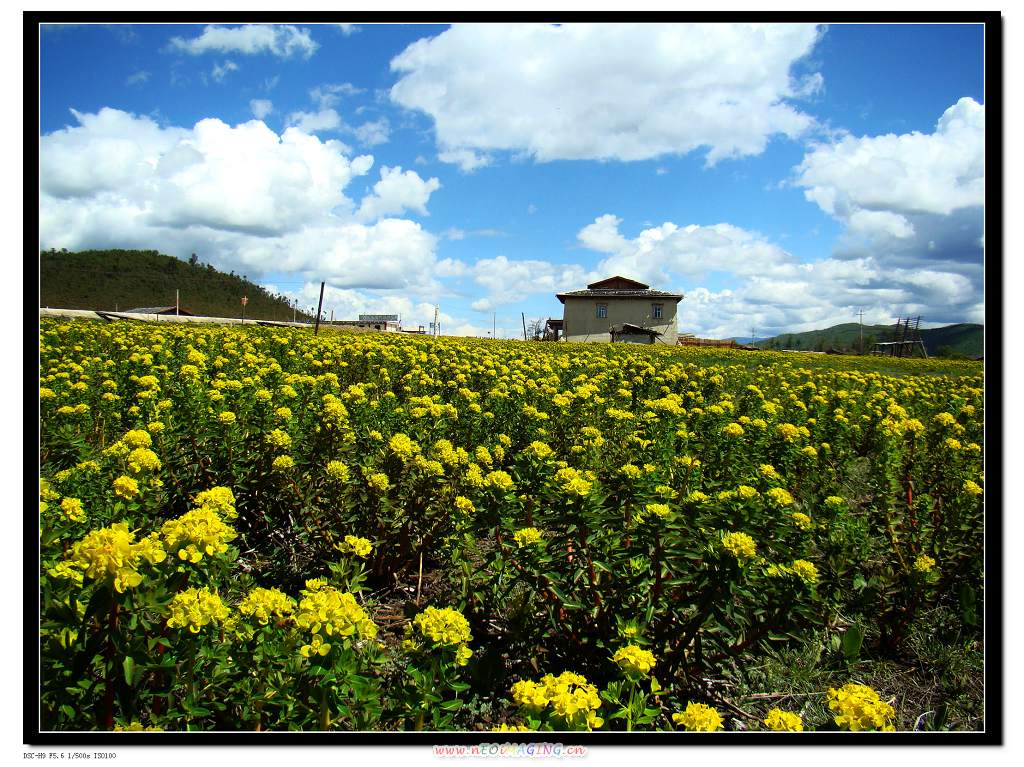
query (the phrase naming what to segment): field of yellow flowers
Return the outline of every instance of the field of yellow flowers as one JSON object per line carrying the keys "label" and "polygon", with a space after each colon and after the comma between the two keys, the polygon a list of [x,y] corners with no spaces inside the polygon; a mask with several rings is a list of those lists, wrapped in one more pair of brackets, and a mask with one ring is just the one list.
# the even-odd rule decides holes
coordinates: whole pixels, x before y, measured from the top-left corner
{"label": "field of yellow flowers", "polygon": [[[874,360],[704,350],[442,339],[276,329],[44,321],[40,329],[40,554],[41,728],[45,730],[884,730],[955,726],[929,717],[896,686],[869,685],[866,663],[902,657],[921,621],[941,614],[954,641],[980,644],[983,597],[983,377],[978,363],[889,360],[883,375]],[[745,679],[781,653],[811,646],[826,681],[814,693],[740,696]]]}

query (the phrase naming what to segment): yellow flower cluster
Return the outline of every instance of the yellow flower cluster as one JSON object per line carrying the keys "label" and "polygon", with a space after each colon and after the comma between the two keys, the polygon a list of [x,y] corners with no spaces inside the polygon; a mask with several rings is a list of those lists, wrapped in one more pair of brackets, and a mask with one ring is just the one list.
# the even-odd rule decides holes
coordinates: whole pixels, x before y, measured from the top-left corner
{"label": "yellow flower cluster", "polygon": [[341,461],[333,460],[326,465],[326,474],[333,482],[344,483],[349,479],[349,470],[346,464]]}
{"label": "yellow flower cluster", "polygon": [[372,544],[368,539],[359,537],[352,535],[345,535],[343,542],[336,544],[335,548],[342,553],[351,554],[365,559],[372,551]]}
{"label": "yellow flower cluster", "polygon": [[764,572],[771,577],[783,577],[790,576],[798,578],[808,585],[812,585],[818,582],[819,576],[816,566],[811,562],[804,560],[795,560],[791,565],[775,564],[768,564]]}
{"label": "yellow flower cluster", "polygon": [[235,506],[236,500],[230,488],[222,486],[216,486],[208,490],[199,492],[193,500],[196,506],[209,508],[222,517],[228,519],[234,519],[238,516]]}
{"label": "yellow flower cluster", "polygon": [[86,516],[81,499],[70,497],[65,497],[61,502],[60,507],[67,519],[73,522],[85,522]]}
{"label": "yellow flower cluster", "polygon": [[229,617],[229,610],[223,603],[219,595],[204,587],[200,589],[193,587],[176,594],[169,606],[170,617],[167,622],[167,626],[171,628],[186,628],[192,633],[197,633],[206,625],[222,623]]}
{"label": "yellow flower cluster", "polygon": [[930,572],[934,567],[936,563],[935,559],[927,555],[922,554],[916,558],[913,566],[914,570],[923,573]]}
{"label": "yellow flower cluster", "polygon": [[723,436],[734,438],[740,437],[744,434],[744,430],[742,426],[736,422],[732,422],[722,428],[721,432]]}
{"label": "yellow flower cluster", "polygon": [[255,588],[239,603],[238,610],[243,615],[253,617],[263,625],[267,625],[273,616],[281,618],[292,614],[295,608],[295,600],[277,589]]}
{"label": "yellow flower cluster", "polygon": [[527,527],[516,531],[513,535],[515,541],[519,548],[530,546],[543,542],[544,534],[541,530],[533,527]]}
{"label": "yellow flower cluster", "polygon": [[627,478],[633,480],[637,479],[641,476],[642,472],[640,468],[634,464],[628,463],[620,467],[620,473]]}
{"label": "yellow flower cluster", "polygon": [[792,424],[788,423],[781,423],[776,428],[776,434],[786,441],[791,442],[795,440],[800,436],[800,432],[799,428]]}
{"label": "yellow flower cluster", "polygon": [[126,475],[122,475],[113,481],[113,488],[116,495],[121,498],[126,499],[131,499],[138,495],[140,490],[138,483],[135,479]]}
{"label": "yellow flower cluster", "polygon": [[501,491],[509,491],[513,490],[515,486],[512,477],[505,471],[498,470],[489,472],[485,478],[485,484]]}
{"label": "yellow flower cluster", "polygon": [[682,713],[672,713],[673,722],[687,731],[713,732],[723,728],[723,719],[716,709],[705,704],[690,702]]}
{"label": "yellow flower cluster", "polygon": [[764,724],[772,731],[788,732],[798,732],[803,731],[803,724],[801,718],[798,714],[784,711],[778,708],[772,708],[768,713],[764,720]]}
{"label": "yellow flower cluster", "polygon": [[523,452],[538,459],[543,460],[551,456],[554,452],[548,444],[540,441],[532,441]]}
{"label": "yellow flower cluster", "polygon": [[793,512],[790,516],[799,528],[806,531],[812,527],[812,521],[809,516],[801,512]]}
{"label": "yellow flower cluster", "polygon": [[670,513],[670,508],[667,504],[657,503],[649,503],[644,506],[643,513],[638,515],[638,520],[644,519],[648,516],[653,516],[662,519],[666,518]]}
{"label": "yellow flower cluster", "polygon": [[457,611],[450,608],[437,608],[430,606],[415,616],[412,622],[414,629],[434,646],[440,647],[461,645],[472,641],[469,623],[463,615]]}
{"label": "yellow flower cluster", "polygon": [[434,451],[440,461],[444,466],[451,467],[466,465],[469,461],[469,456],[466,450],[460,447],[456,448],[448,439],[441,439],[434,443]]}
{"label": "yellow flower cluster", "polygon": [[419,446],[409,437],[403,433],[395,433],[388,442],[389,447],[403,462],[407,461],[420,452]]}
{"label": "yellow flower cluster", "polygon": [[865,685],[849,683],[838,690],[830,688],[827,694],[829,708],[836,713],[834,720],[837,726],[852,731],[872,730],[893,731],[895,714],[893,707],[880,699],[876,691]]}
{"label": "yellow flower cluster", "polygon": [[142,447],[132,450],[128,455],[127,460],[127,464],[130,471],[135,474],[139,474],[143,472],[153,472],[157,471],[161,468],[161,464],[155,452],[147,448]]}
{"label": "yellow flower cluster", "polygon": [[367,639],[376,636],[377,628],[363,608],[357,603],[353,595],[325,585],[323,581],[307,581],[295,618],[296,625],[316,635],[322,631],[329,636],[352,637]]}
{"label": "yellow flower cluster", "polygon": [[513,700],[519,705],[529,711],[537,713],[549,708],[552,714],[562,721],[567,729],[594,729],[603,726],[603,720],[595,714],[602,704],[596,687],[588,682],[584,676],[571,672],[565,672],[556,677],[550,674],[546,675],[538,682],[523,680],[514,683],[511,688]]}
{"label": "yellow flower cluster", "polygon": [[818,572],[814,564],[806,560],[798,559],[791,564],[790,569],[795,575],[809,585],[817,582],[819,577]]}
{"label": "yellow flower cluster", "polygon": [[656,663],[655,657],[651,652],[634,645],[629,645],[616,651],[612,659],[627,675],[636,676],[648,675]]}
{"label": "yellow flower cluster", "polygon": [[775,505],[780,507],[784,507],[792,505],[795,502],[792,496],[786,489],[774,487],[768,490],[766,494],[770,501]]}
{"label": "yellow flower cluster", "polygon": [[370,473],[367,477],[367,482],[371,488],[383,493],[389,489],[390,485],[388,475],[377,471],[376,473]]}
{"label": "yellow flower cluster", "polygon": [[465,515],[471,515],[477,510],[471,500],[463,496],[457,496],[454,500],[454,505],[456,510]]}
{"label": "yellow flower cluster", "polygon": [[265,436],[266,443],[279,450],[286,450],[292,445],[292,439],[288,433],[280,429],[274,429]]}
{"label": "yellow flower cluster", "polygon": [[140,430],[130,430],[123,436],[121,441],[130,448],[148,448],[152,446],[152,440],[150,435],[147,431],[139,429]]}
{"label": "yellow flower cluster", "polygon": [[565,467],[558,470],[555,475],[555,482],[568,496],[583,497],[588,495],[592,487],[592,481],[588,480],[582,473],[575,469],[570,467]]}
{"label": "yellow flower cluster", "polygon": [[738,560],[742,563],[745,560],[754,558],[756,555],[756,544],[752,537],[742,532],[727,533],[722,540],[723,547]]}
{"label": "yellow flower cluster", "polygon": [[288,455],[281,455],[274,458],[271,468],[276,472],[285,472],[295,467],[294,459]]}
{"label": "yellow flower cluster", "polygon": [[210,506],[203,506],[165,523],[161,529],[168,552],[176,553],[179,559],[195,564],[201,561],[204,555],[211,556],[224,553],[228,548],[227,543],[236,537],[234,529],[222,521],[217,513]]}
{"label": "yellow flower cluster", "polygon": [[70,570],[75,568],[91,579],[111,585],[119,593],[139,585],[143,578],[137,571],[144,560],[152,565],[164,561],[166,555],[155,533],[137,542],[125,522],[121,522],[89,533],[75,544],[67,556],[65,568],[49,573],[60,577],[71,577]]}

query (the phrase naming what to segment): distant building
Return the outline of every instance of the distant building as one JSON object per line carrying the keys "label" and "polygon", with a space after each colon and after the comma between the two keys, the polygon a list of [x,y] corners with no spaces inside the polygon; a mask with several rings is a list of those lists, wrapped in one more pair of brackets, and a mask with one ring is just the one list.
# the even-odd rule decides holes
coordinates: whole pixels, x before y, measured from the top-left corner
{"label": "distant building", "polygon": [[615,276],[588,285],[586,289],[555,295],[564,306],[563,318],[558,335],[560,340],[584,342],[616,342],[665,344],[675,346],[677,341],[677,304],[685,296],[651,289],[648,285],[620,276]]}
{"label": "distant building", "polygon": [[[395,319],[364,319],[367,315],[360,315],[360,319],[356,320],[336,320],[330,323],[332,326],[336,326],[344,328],[351,328],[384,332],[399,332],[402,330],[400,322]],[[387,315],[394,317],[396,315]]]}
{"label": "distant building", "polygon": [[184,316],[196,316],[192,312],[180,307],[172,306],[166,307],[151,307],[135,308],[124,310],[124,313],[139,314],[173,315]]}
{"label": "distant building", "polygon": [[542,340],[547,341],[557,341],[562,340],[564,325],[563,320],[559,319],[548,319],[543,330]]}

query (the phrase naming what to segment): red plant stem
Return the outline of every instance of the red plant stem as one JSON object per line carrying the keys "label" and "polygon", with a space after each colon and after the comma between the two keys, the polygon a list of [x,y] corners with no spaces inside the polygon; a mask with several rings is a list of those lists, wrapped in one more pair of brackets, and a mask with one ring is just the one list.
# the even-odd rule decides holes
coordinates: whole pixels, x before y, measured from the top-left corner
{"label": "red plant stem", "polygon": [[104,726],[107,731],[112,731],[114,726],[114,680],[116,676],[116,670],[114,666],[115,647],[113,641],[113,635],[116,630],[119,606],[115,599],[111,608],[108,621],[108,631],[106,652],[107,668],[107,677],[105,681],[104,712]]}

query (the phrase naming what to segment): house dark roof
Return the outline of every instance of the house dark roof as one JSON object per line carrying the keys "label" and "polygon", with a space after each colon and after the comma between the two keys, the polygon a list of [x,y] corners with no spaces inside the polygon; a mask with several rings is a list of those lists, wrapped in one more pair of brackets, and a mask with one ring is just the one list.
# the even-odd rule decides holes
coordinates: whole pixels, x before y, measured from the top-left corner
{"label": "house dark roof", "polygon": [[652,298],[680,301],[685,297],[681,294],[676,294],[650,289],[589,289],[556,294],[556,298],[564,305],[566,298],[596,298],[619,299]]}
{"label": "house dark roof", "polygon": [[646,298],[683,300],[683,295],[650,289],[648,285],[631,279],[617,275],[589,284],[586,289],[556,294],[559,301],[564,305],[566,298],[590,298],[627,299]]}
{"label": "house dark roof", "polygon": [[606,289],[619,290],[644,290],[649,288],[649,285],[617,275],[587,285],[587,289],[598,290]]}

